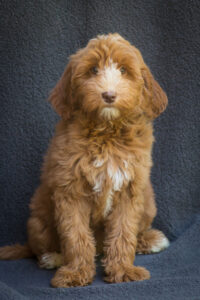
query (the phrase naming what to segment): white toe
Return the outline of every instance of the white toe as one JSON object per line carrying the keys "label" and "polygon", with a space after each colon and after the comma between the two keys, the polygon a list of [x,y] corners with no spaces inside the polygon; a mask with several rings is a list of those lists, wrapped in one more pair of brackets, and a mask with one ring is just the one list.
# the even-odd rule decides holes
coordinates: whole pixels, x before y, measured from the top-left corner
{"label": "white toe", "polygon": [[53,269],[61,266],[62,264],[62,255],[58,253],[54,252],[52,253],[46,253],[41,256],[39,260],[39,266],[42,268],[49,269]]}
{"label": "white toe", "polygon": [[170,243],[168,239],[163,235],[162,235],[161,239],[157,241],[157,243],[156,244],[152,246],[151,251],[153,253],[157,253],[167,248],[168,246],[169,248]]}

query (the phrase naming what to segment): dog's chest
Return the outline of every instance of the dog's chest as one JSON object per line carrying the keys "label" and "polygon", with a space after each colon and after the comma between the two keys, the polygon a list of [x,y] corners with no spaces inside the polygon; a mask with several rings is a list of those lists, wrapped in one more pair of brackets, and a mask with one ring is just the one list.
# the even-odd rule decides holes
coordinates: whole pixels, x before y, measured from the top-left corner
{"label": "dog's chest", "polygon": [[122,187],[125,183],[129,182],[130,178],[130,173],[128,169],[128,162],[125,160],[122,161],[120,165],[115,161],[111,158],[106,161],[102,159],[96,159],[93,163],[93,167],[95,170],[94,174],[95,178],[95,184],[93,187],[93,191],[100,192],[104,191],[103,190],[105,184],[106,186],[106,183],[110,182],[113,192],[118,191],[120,191]]}
{"label": "dog's chest", "polygon": [[103,215],[105,218],[110,211],[111,211],[113,203],[113,199],[115,195],[115,192],[121,191],[124,187],[128,185],[129,181],[132,179],[133,175],[129,169],[129,165],[128,160],[110,157],[107,159],[99,158],[94,160],[92,167],[93,172],[92,174],[93,188],[93,192],[102,199],[104,200],[104,206]]}

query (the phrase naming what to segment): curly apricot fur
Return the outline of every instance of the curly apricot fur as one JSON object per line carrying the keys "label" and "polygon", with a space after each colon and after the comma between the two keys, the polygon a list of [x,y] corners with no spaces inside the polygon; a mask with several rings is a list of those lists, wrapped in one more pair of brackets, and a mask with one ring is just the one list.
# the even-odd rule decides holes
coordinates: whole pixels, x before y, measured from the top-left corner
{"label": "curly apricot fur", "polygon": [[[63,265],[59,268],[51,282],[54,287],[82,286],[91,283],[95,274],[95,256],[97,252],[103,251],[104,257],[102,261],[106,275],[105,280],[109,282],[117,282],[148,279],[150,275],[146,269],[133,266],[136,251],[146,253],[151,252],[151,248],[157,241],[159,235],[150,229],[152,221],[156,214],[156,209],[153,191],[150,181],[150,172],[152,165],[151,152],[154,139],[152,123],[153,119],[163,112],[167,104],[167,98],[163,90],[155,80],[138,50],[118,34],[109,34],[92,39],[85,48],[72,55],[62,76],[48,99],[61,118],[44,160],[40,184],[33,197],[30,205],[31,215],[28,221],[28,245],[23,248],[12,246],[0,249],[0,259],[6,259],[19,258],[24,255],[34,254],[40,259],[44,253],[61,253]],[[101,94],[111,90],[116,96],[114,103],[105,103]],[[20,256],[20,248],[24,251]],[[46,266],[43,260],[42,267]]]}

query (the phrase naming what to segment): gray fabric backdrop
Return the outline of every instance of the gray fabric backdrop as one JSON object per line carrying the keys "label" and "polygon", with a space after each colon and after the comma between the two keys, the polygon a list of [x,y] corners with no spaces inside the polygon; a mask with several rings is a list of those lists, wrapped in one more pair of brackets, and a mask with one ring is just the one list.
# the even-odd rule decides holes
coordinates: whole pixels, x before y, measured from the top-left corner
{"label": "gray fabric backdrop", "polygon": [[58,117],[45,100],[64,69],[69,55],[86,44],[89,39],[100,33],[119,32],[141,50],[145,60],[155,77],[166,91],[169,99],[169,105],[165,113],[155,121],[154,166],[152,172],[152,179],[156,195],[158,211],[154,226],[164,231],[171,241],[171,247],[158,255],[137,256],[136,264],[146,266],[151,272],[151,280],[143,282],[135,282],[111,285],[104,283],[102,279],[102,270],[99,266],[95,281],[92,285],[84,288],[56,289],[50,288],[49,281],[55,271],[39,270],[35,260],[25,260],[8,262],[0,261],[0,299],[153,299],[200,299],[200,190],[199,186],[200,172],[199,163],[200,135],[199,125],[200,117],[199,91],[200,85],[200,5],[198,0],[183,1],[161,0],[116,0],[84,0],[41,0],[37,1],[25,0],[0,0],[0,21],[1,43],[0,74],[0,208],[0,245],[16,242],[24,242],[26,238],[26,222],[29,214],[28,205],[31,197],[39,182],[40,166],[49,141],[53,133]]}

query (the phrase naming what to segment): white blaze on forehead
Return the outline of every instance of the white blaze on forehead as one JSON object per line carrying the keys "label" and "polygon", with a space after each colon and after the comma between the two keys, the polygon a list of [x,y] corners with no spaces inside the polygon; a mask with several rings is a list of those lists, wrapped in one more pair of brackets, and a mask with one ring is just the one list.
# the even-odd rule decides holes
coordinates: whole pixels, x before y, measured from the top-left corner
{"label": "white blaze on forehead", "polygon": [[[103,40],[101,39],[108,40],[109,39],[115,41],[119,41],[119,40],[123,41],[124,40],[119,34],[115,34],[109,35],[111,34],[106,35],[102,34],[103,35],[98,35],[98,39]],[[97,40],[96,38],[95,40]]]}
{"label": "white blaze on forehead", "polygon": [[[113,91],[117,96],[117,87],[121,79],[121,73],[117,66],[117,63],[114,63],[111,58],[108,64],[109,65],[104,67],[100,74],[101,75],[100,80],[101,91],[102,93],[105,92]],[[118,118],[120,116],[120,112],[116,107],[110,106],[112,107],[104,107],[101,112],[101,115],[104,119],[111,120]],[[117,102],[117,97],[116,100]]]}
{"label": "white blaze on forehead", "polygon": [[112,62],[112,60],[110,60],[109,65],[104,67],[104,68],[101,73],[101,84],[103,91],[112,91],[116,92],[117,84],[118,86],[120,79],[121,81],[121,73],[119,69],[117,68],[117,64]]}

